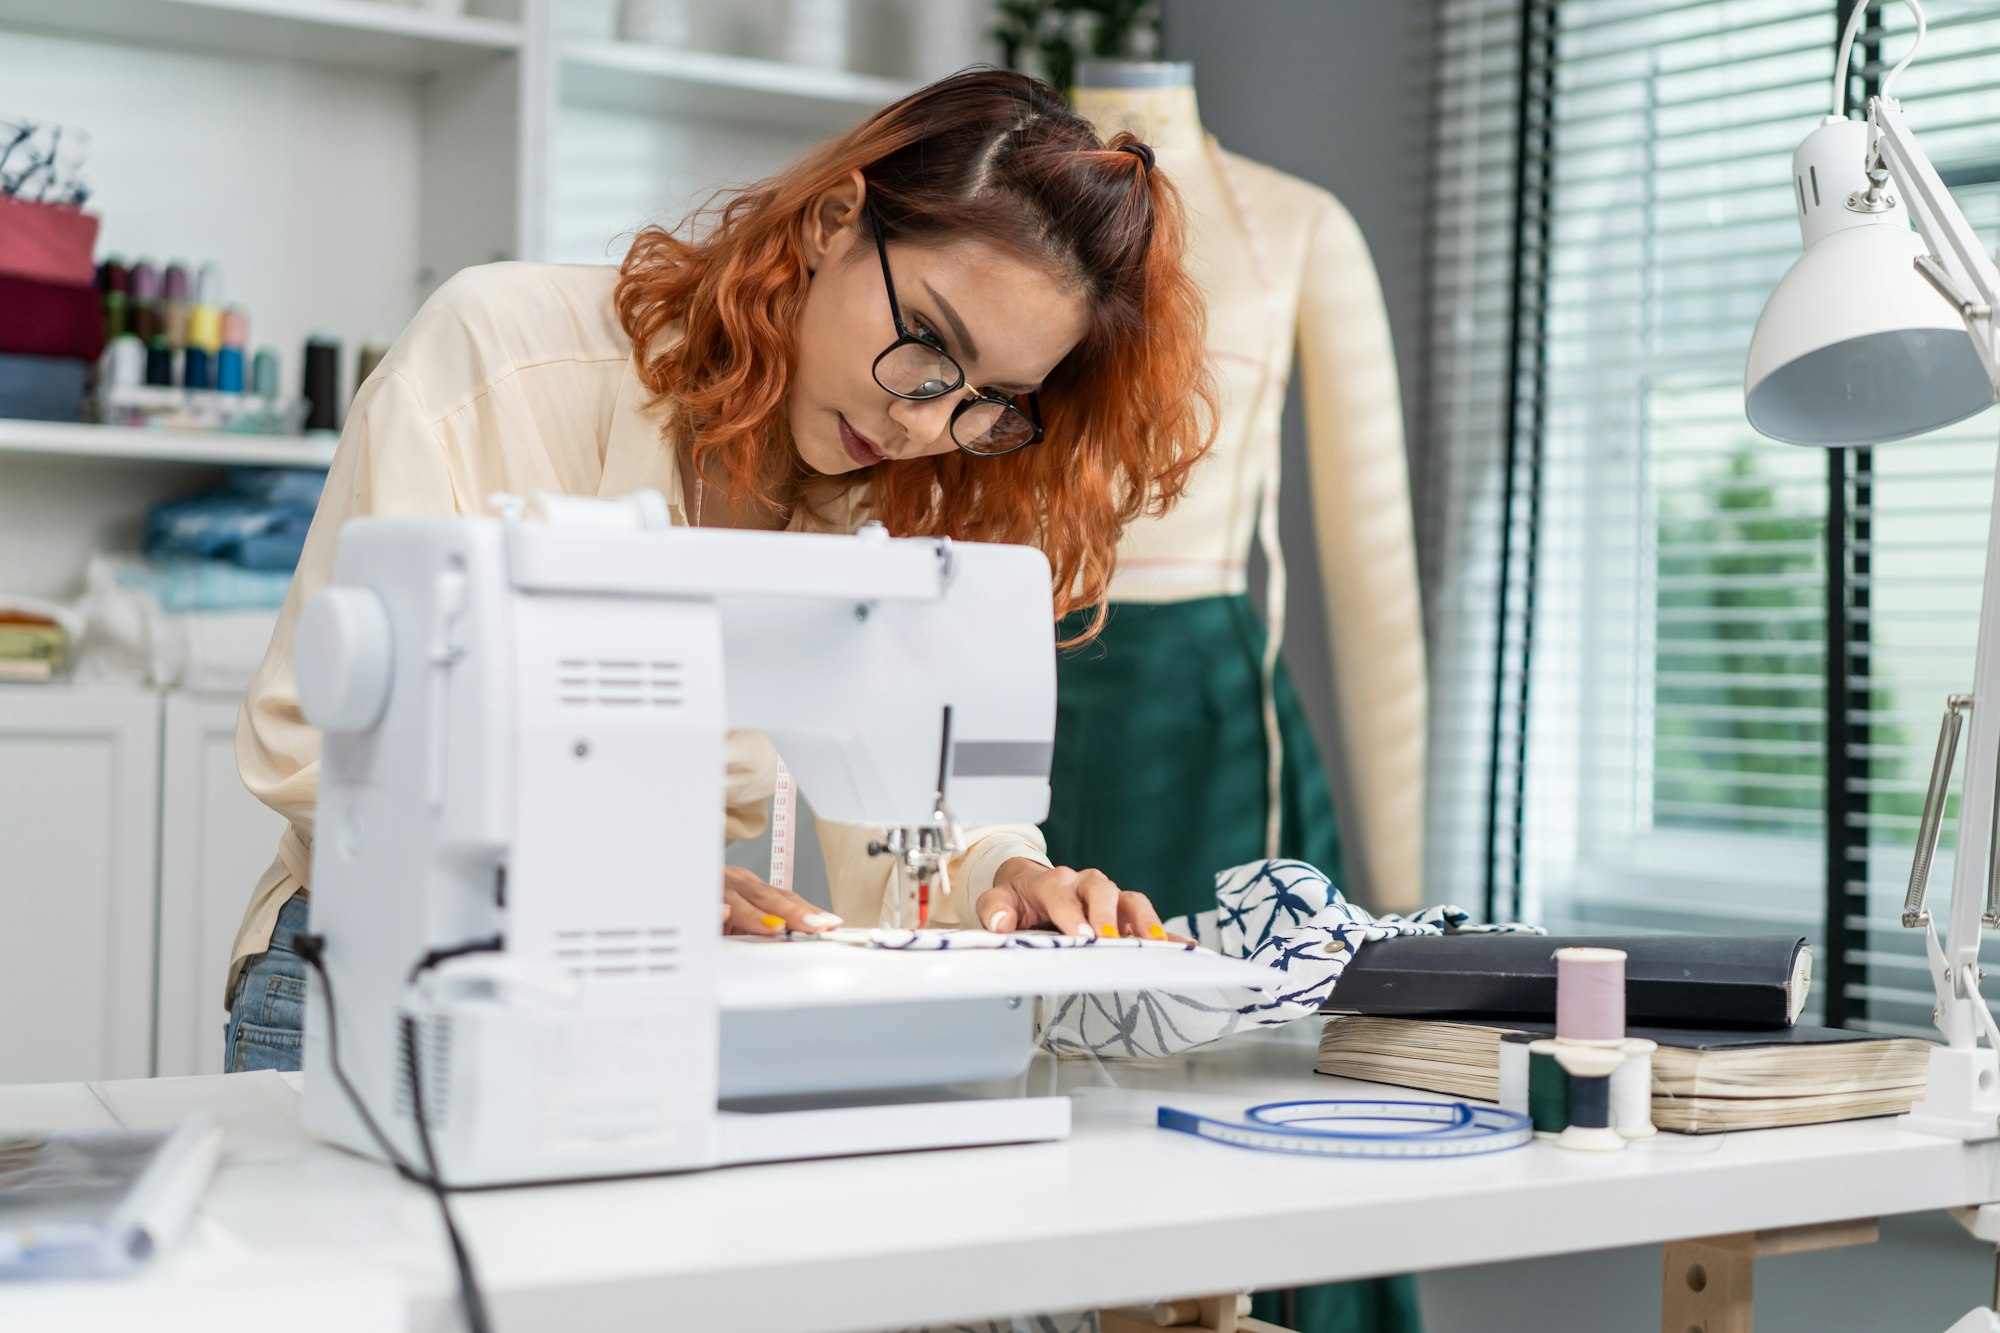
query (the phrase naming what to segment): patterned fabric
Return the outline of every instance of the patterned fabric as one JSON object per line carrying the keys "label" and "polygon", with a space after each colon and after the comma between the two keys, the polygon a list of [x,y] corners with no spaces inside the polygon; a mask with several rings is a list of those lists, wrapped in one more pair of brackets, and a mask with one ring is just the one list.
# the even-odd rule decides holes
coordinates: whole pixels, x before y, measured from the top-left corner
{"label": "patterned fabric", "polygon": [[1267,964],[1284,975],[1283,985],[1265,994],[1238,988],[1181,993],[1157,991],[1063,997],[1046,1017],[1043,1039],[1056,1054],[1140,1058],[1166,1057],[1250,1028],[1279,1026],[1318,1013],[1361,944],[1397,936],[1536,931],[1531,926],[1471,926],[1468,912],[1453,906],[1430,907],[1412,916],[1374,915],[1348,902],[1323,872],[1300,860],[1263,860],[1222,872],[1216,878],[1216,909],[1169,920],[1165,927],[1226,955]]}
{"label": "patterned fabric", "polygon": [[1068,936],[1045,931],[1029,931],[1003,934],[980,930],[900,929],[883,927],[865,928],[844,927],[814,934],[787,932],[790,939],[843,944],[858,947],[906,952],[988,950],[1142,949],[1186,952],[1200,946],[1176,941],[1151,940],[1127,937]]}

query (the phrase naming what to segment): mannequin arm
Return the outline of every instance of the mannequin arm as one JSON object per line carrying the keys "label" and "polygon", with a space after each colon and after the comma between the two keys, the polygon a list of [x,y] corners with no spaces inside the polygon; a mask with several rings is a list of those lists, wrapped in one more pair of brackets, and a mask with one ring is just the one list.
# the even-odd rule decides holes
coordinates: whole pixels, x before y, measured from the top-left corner
{"label": "mannequin arm", "polygon": [[1411,910],[1422,900],[1427,707],[1426,660],[1399,385],[1386,309],[1368,247],[1351,215],[1330,197],[1307,254],[1300,305],[1298,372],[1303,379],[1310,479],[1342,752],[1338,763],[1350,796],[1345,812],[1356,826],[1344,831],[1348,872],[1360,899],[1376,910]]}

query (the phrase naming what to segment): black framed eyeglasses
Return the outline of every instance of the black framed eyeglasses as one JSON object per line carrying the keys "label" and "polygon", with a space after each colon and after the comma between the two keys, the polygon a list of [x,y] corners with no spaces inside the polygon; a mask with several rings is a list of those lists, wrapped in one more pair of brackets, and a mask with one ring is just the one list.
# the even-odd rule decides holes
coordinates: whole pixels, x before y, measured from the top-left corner
{"label": "black framed eyeglasses", "polygon": [[[882,227],[870,219],[897,337],[873,362],[873,377],[883,390],[904,400],[927,401],[966,390],[963,368],[939,344],[935,336],[927,337],[905,325],[889,267]],[[1038,395],[1031,393],[1016,397],[977,387],[953,411],[949,427],[954,442],[961,451],[980,456],[996,456],[1035,444],[1044,438]]]}

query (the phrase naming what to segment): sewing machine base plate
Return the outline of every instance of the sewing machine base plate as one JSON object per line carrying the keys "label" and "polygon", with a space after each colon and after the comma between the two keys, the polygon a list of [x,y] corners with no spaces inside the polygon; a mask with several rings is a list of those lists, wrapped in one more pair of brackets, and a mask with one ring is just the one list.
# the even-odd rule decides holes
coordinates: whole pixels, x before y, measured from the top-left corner
{"label": "sewing machine base plate", "polygon": [[807,1109],[723,1110],[717,1114],[718,1166],[1053,1140],[1067,1137],[1071,1119],[1069,1098],[1059,1096],[1015,1098],[971,1098],[879,1104],[837,1105]]}

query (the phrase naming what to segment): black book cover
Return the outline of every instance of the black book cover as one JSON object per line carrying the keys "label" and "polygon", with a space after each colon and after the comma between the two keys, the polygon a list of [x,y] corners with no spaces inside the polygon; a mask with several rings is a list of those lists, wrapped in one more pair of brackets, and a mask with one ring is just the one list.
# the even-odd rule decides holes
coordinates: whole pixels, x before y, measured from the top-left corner
{"label": "black book cover", "polygon": [[1469,933],[1452,935],[1399,937],[1363,944],[1340,977],[1323,1008],[1326,1012],[1418,1017],[1429,1016],[1554,1019],[1556,1000],[1556,950],[1574,945],[1626,951],[1626,1023],[1670,1027],[1782,1027],[1791,1025],[1803,1004],[1810,959],[1802,936],[1673,935],[1571,937]]}
{"label": "black book cover", "polygon": [[[1692,1028],[1640,1026],[1627,1027],[1627,1037],[1649,1039],[1661,1046],[1700,1052],[1785,1047],[1809,1047],[1865,1043],[1904,1039],[1892,1034],[1801,1025],[1778,1028]],[[1464,1023],[1488,1027],[1505,1027],[1521,1034],[1513,1039],[1554,1037],[1554,1022],[1522,1019],[1463,1018]]]}

